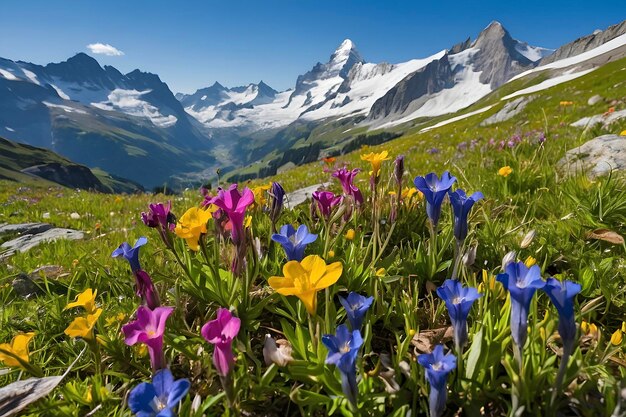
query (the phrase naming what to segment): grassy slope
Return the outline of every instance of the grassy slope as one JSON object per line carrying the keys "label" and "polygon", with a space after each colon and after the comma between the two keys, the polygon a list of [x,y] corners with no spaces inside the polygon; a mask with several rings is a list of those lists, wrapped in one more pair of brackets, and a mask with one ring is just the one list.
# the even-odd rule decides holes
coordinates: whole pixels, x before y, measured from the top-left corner
{"label": "grassy slope", "polygon": [[[24,144],[21,144],[0,138],[0,178],[26,184],[48,186],[59,185],[45,179],[21,173],[20,170],[36,165],[51,163],[58,163],[62,165],[75,165],[75,163],[51,151]],[[97,169],[91,170],[101,182],[113,192],[134,192],[138,190],[137,185],[122,179],[112,177],[104,171]]]}

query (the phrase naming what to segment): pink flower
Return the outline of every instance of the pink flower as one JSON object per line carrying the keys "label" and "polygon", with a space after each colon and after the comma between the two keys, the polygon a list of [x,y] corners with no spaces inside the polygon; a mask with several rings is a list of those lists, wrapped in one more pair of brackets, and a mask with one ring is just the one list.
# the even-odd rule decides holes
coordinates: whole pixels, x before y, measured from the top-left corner
{"label": "pink flower", "polygon": [[321,213],[324,218],[328,219],[333,208],[339,204],[342,200],[342,196],[336,196],[332,192],[326,191],[317,191],[312,193],[313,200],[316,202],[319,209]]}
{"label": "pink flower", "polygon": [[137,310],[137,320],[129,323],[123,326],[122,330],[125,336],[125,343],[130,346],[134,345],[137,343],[143,343],[147,345],[150,355],[153,370],[155,371],[164,368],[163,347],[163,337],[165,330],[166,321],[173,311],[173,307],[158,307],[153,310],[145,306],[140,306]]}
{"label": "pink flower", "polygon": [[213,204],[222,209],[229,219],[232,225],[231,237],[235,245],[239,245],[241,241],[243,233],[243,225],[245,217],[246,208],[254,202],[254,193],[247,187],[243,189],[243,195],[239,192],[237,184],[233,184],[226,190],[219,188],[217,195],[210,200],[210,204]]}
{"label": "pink flower", "polygon": [[233,316],[229,310],[221,307],[217,312],[217,319],[208,322],[202,327],[201,332],[202,336],[206,339],[208,343],[215,345],[213,360],[215,366],[218,374],[222,376],[227,376],[231,370],[234,364],[234,359],[232,351],[232,341],[237,335],[240,329],[241,322],[239,318]]}
{"label": "pink flower", "polygon": [[358,187],[353,184],[354,178],[361,170],[357,168],[349,170],[344,167],[336,170],[332,175],[340,181],[343,191],[346,196],[352,196],[357,204],[363,204],[363,197],[361,192]]}

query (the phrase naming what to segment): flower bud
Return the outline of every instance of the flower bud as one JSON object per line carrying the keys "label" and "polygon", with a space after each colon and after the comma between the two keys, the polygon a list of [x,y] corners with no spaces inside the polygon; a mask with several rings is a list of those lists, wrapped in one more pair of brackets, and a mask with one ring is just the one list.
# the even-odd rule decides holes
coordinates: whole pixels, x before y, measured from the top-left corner
{"label": "flower bud", "polygon": [[514,262],[516,258],[516,252],[514,251],[510,251],[503,257],[502,264],[502,270],[506,270],[506,266],[510,263]]}
{"label": "flower bud", "polygon": [[520,245],[521,248],[524,249],[530,246],[534,239],[536,234],[536,232],[533,228],[533,230],[529,231],[524,237]]}

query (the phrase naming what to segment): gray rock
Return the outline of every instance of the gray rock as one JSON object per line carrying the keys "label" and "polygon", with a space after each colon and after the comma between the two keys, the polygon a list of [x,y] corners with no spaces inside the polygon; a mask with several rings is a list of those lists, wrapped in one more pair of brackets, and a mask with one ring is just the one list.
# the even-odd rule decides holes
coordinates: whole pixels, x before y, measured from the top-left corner
{"label": "gray rock", "polygon": [[59,239],[65,239],[76,240],[83,239],[84,235],[83,232],[70,229],[58,228],[51,228],[40,233],[34,234],[25,234],[15,239],[4,242],[0,247],[0,258],[5,258],[17,252],[25,252],[42,243],[55,241]]}
{"label": "gray rock", "polygon": [[314,185],[308,187],[302,188],[287,194],[285,206],[290,210],[294,208],[300,204],[306,201],[312,193],[316,191],[320,188],[325,187],[329,185],[329,183],[322,183]]}
{"label": "gray rock", "polygon": [[626,21],[624,21],[619,24],[608,27],[606,30],[598,32],[579,38],[574,41],[560,47],[553,53],[540,61],[540,66],[559,60],[578,55],[584,52],[597,47],[625,33],[626,33]]}
{"label": "gray rock", "polygon": [[587,103],[591,106],[594,105],[604,99],[603,98],[603,97],[599,95],[595,95],[589,98]]}
{"label": "gray rock", "polygon": [[8,224],[4,223],[0,225],[0,235],[7,234],[39,234],[54,227],[51,224],[45,223],[32,223],[12,224]]}
{"label": "gray rock", "polygon": [[74,164],[63,165],[56,162],[52,162],[33,166],[21,170],[21,172],[40,177],[67,187],[85,189],[106,192],[110,191],[94,174],[90,169],[85,166]]}
{"label": "gray rock", "polygon": [[501,110],[481,122],[479,126],[487,126],[499,123],[510,119],[518,114],[532,101],[537,97],[533,96],[524,96],[519,98],[512,101],[507,102]]}
{"label": "gray rock", "polygon": [[569,150],[561,160],[557,164],[557,168],[567,176],[571,176],[584,171],[590,179],[609,174],[614,171],[618,171],[626,169],[626,138],[616,135],[604,135],[595,138],[576,148]]}
{"label": "gray rock", "polygon": [[571,126],[577,127],[581,127],[585,128],[595,126],[593,125],[601,124],[605,127],[607,127],[612,124],[612,123],[621,119],[626,118],[626,110],[622,110],[609,113],[605,113],[596,115],[589,117],[585,117],[571,124]]}
{"label": "gray rock", "polygon": [[42,286],[44,277],[49,280],[57,278],[65,274],[61,266],[54,265],[45,265],[36,269],[29,274],[20,273],[12,282],[12,286],[15,293],[25,298],[37,295],[43,293]]}

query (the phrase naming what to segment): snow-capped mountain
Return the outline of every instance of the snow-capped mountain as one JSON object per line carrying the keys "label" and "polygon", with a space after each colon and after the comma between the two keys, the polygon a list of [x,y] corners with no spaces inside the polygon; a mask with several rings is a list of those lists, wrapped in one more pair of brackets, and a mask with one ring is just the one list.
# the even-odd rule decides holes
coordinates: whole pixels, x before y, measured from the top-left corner
{"label": "snow-capped mountain", "polygon": [[535,67],[540,59],[552,51],[544,48],[530,46],[526,43],[513,39],[503,26],[498,22],[493,22],[482,31],[474,42],[468,40],[454,46],[439,60],[408,76],[391,89],[370,108],[369,119],[372,124],[385,126],[402,123],[420,117],[430,117],[457,111],[470,105],[491,92],[514,76],[528,69]]}
{"label": "snow-capped mountain", "polygon": [[210,142],[202,131],[201,125],[187,113],[166,85],[157,75],[136,70],[124,75],[111,66],[101,67],[96,60],[82,52],[65,61],[44,66],[0,58],[0,135],[10,139],[53,150],[75,161],[94,167],[100,167],[110,172],[138,181],[147,186],[161,184],[169,175],[199,162],[194,156],[207,150]]}

